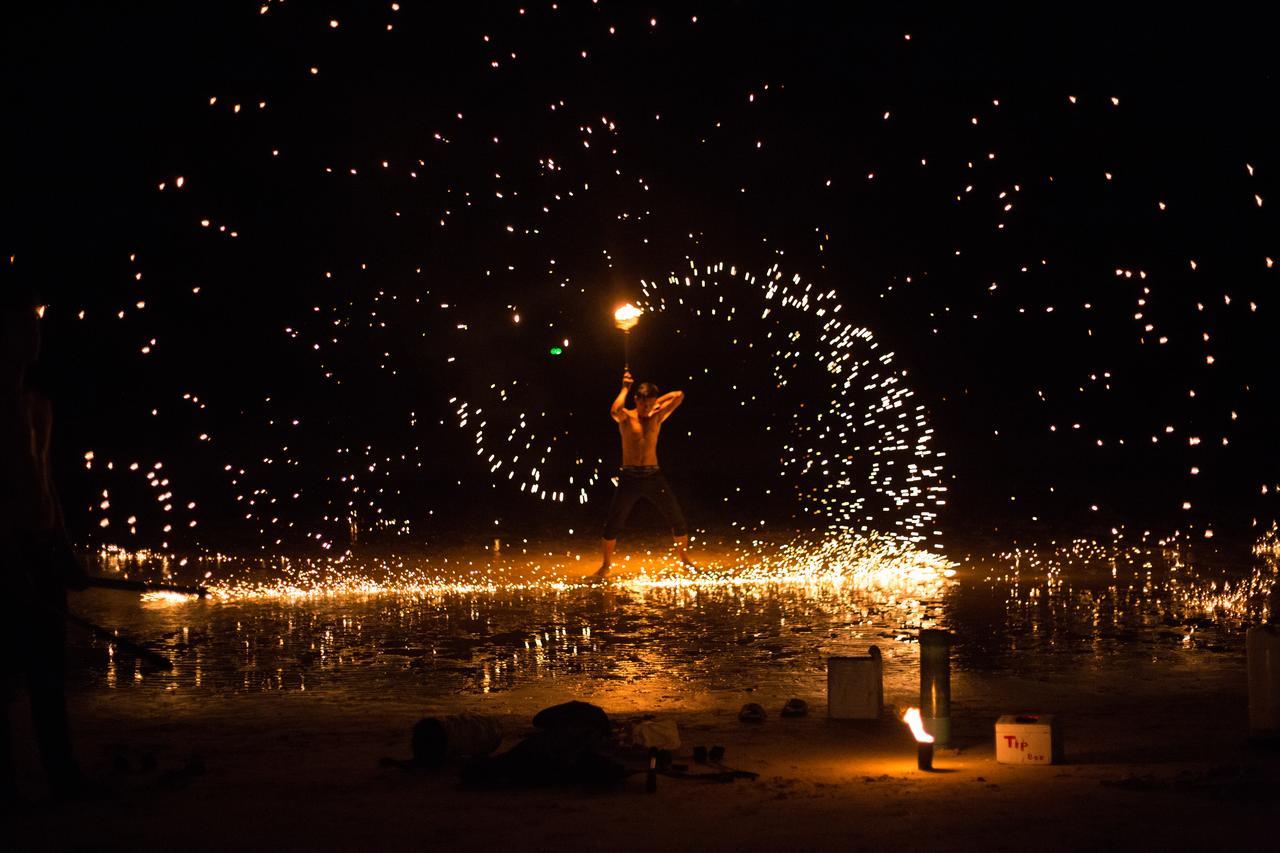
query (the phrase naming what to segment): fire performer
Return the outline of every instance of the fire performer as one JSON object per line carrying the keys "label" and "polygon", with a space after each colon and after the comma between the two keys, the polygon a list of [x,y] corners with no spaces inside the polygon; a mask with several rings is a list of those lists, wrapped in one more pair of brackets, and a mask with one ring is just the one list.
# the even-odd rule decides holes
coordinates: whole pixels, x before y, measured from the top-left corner
{"label": "fire performer", "polygon": [[656,385],[644,381],[635,387],[635,408],[629,409],[624,406],[634,381],[630,371],[625,369],[621,387],[610,409],[610,415],[618,425],[622,447],[622,463],[617,490],[614,495],[603,530],[603,561],[595,576],[601,578],[609,574],[618,533],[623,528],[630,513],[640,499],[646,499],[656,507],[670,525],[681,562],[693,567],[688,555],[688,533],[684,516],[658,464],[657,445],[662,423],[683,403],[684,393],[676,390],[662,395]]}
{"label": "fire performer", "polygon": [[81,797],[88,791],[72,753],[65,700],[66,589],[85,589],[85,576],[67,543],[62,514],[52,479],[49,457],[52,416],[49,401],[28,386],[27,371],[37,358],[40,340],[37,300],[9,292],[0,303],[0,579],[6,590],[0,598],[0,690],[4,691],[0,708],[0,794],[5,808],[12,808],[18,796],[12,750],[9,714],[19,680],[25,675],[34,727],[50,789],[56,798]]}

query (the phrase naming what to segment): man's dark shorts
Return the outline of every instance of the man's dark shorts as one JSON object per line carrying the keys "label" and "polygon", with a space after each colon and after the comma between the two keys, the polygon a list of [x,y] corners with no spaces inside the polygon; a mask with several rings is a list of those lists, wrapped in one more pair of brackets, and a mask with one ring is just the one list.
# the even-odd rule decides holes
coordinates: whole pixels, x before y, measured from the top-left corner
{"label": "man's dark shorts", "polygon": [[665,477],[658,466],[623,466],[620,473],[618,488],[614,495],[604,527],[603,538],[607,540],[616,539],[619,531],[625,528],[626,522],[636,503],[645,498],[658,509],[670,526],[675,537],[687,535],[687,527],[683,513],[670,488]]}

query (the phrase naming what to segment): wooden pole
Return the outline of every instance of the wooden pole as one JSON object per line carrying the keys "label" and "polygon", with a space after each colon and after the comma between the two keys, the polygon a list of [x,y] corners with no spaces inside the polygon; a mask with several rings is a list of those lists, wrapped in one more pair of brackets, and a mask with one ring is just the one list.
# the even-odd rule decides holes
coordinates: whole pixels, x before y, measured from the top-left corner
{"label": "wooden pole", "polygon": [[943,747],[949,743],[951,734],[950,705],[951,696],[949,659],[951,636],[947,630],[927,629],[920,632],[920,696],[921,712],[925,729],[933,735],[937,744]]}

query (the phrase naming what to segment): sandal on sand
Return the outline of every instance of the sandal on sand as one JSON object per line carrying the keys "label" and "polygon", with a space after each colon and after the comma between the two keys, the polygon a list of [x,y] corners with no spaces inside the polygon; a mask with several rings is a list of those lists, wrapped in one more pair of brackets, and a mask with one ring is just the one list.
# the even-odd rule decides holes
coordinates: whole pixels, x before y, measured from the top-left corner
{"label": "sandal on sand", "polygon": [[748,703],[742,707],[738,716],[740,722],[757,723],[763,723],[767,716],[764,708],[759,703]]}

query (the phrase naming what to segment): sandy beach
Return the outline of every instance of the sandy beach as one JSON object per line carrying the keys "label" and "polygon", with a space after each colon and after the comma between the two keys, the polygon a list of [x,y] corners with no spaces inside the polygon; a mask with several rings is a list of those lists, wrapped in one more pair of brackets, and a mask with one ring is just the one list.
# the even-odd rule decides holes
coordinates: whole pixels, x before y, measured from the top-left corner
{"label": "sandy beach", "polygon": [[[861,593],[837,602],[818,594],[758,589],[682,600],[624,591],[602,609],[593,590],[532,597],[517,606],[499,596],[433,605],[452,634],[422,642],[428,657],[446,653],[454,660],[390,667],[404,641],[372,657],[352,653],[354,638],[333,647],[332,681],[321,680],[318,663],[290,664],[316,673],[300,681],[264,654],[275,636],[245,633],[241,672],[209,651],[205,688],[184,680],[188,659],[174,678],[120,672],[110,687],[99,670],[73,692],[72,709],[79,754],[107,797],[91,804],[39,805],[16,818],[23,849],[197,849],[880,850],[1274,849],[1272,812],[1280,795],[1280,753],[1249,742],[1243,648],[1234,632],[1195,648],[1158,619],[1114,645],[1104,645],[1105,630],[1084,631],[1072,651],[1028,639],[1039,632],[1065,631],[1071,596],[1021,627],[1005,624],[999,665],[975,665],[971,647],[958,649],[953,674],[953,749],[938,749],[933,774],[916,770],[914,741],[895,713],[918,700],[917,644],[891,639],[902,610],[875,611],[866,595],[884,604],[894,593]],[[422,716],[467,711],[500,717],[507,748],[527,732],[536,711],[571,698],[599,704],[617,725],[649,714],[678,723],[683,744],[674,761],[688,764],[692,746],[723,745],[725,766],[757,773],[759,778],[722,783],[659,776],[657,793],[646,795],[643,772],[610,789],[469,790],[460,785],[458,767],[412,772],[379,764],[382,757],[408,758],[410,726]],[[885,719],[877,723],[828,720],[822,650],[865,649],[871,639],[886,650]],[[1005,766],[995,762],[992,724],[1001,713],[1055,712],[1063,724],[1066,762],[1056,767]],[[323,612],[326,625],[360,625],[360,650],[392,609],[380,600],[348,603],[272,605],[270,621],[294,625]],[[248,605],[217,605],[214,610],[136,609],[137,622],[155,631],[172,621],[198,634],[200,620],[229,619],[247,626],[254,612]],[[707,629],[659,660],[643,657],[655,631],[672,630],[671,608],[684,610],[681,632]],[[503,618],[544,627],[544,603],[565,628],[544,628],[547,644],[511,643]],[[760,702],[770,715],[762,725],[740,723],[736,713],[745,702]],[[794,695],[810,703],[809,716],[784,720],[777,712]],[[595,646],[568,645],[579,623],[593,625]],[[881,614],[838,633],[830,627],[868,609]],[[964,628],[963,589],[942,594]],[[459,643],[467,630],[511,651]],[[28,790],[39,791],[31,752],[24,757]],[[505,658],[510,679],[483,688]],[[913,602],[911,612],[930,613],[930,602]],[[731,618],[733,631],[722,636],[716,626]],[[297,640],[282,627],[278,645]]]}

